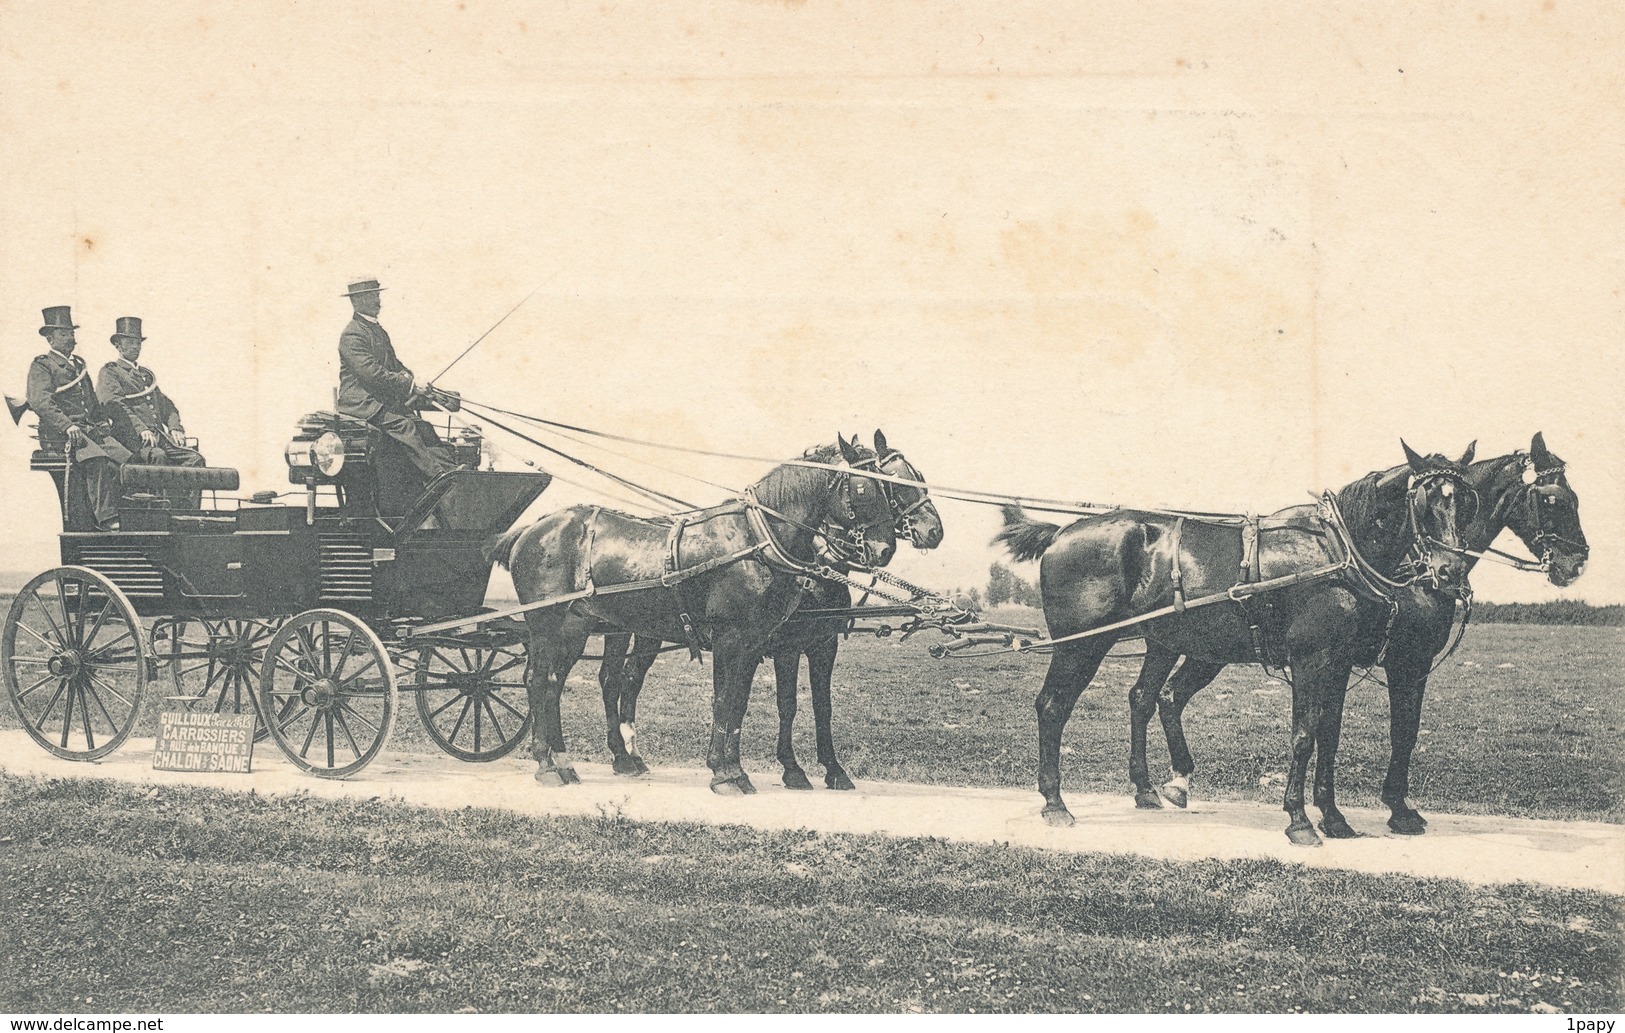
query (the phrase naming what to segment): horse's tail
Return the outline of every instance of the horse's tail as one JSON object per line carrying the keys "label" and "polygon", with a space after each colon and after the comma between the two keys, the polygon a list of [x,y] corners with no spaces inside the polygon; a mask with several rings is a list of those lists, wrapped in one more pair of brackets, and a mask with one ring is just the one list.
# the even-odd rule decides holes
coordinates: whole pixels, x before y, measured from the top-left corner
{"label": "horse's tail", "polygon": [[1004,545],[1016,560],[1036,560],[1045,553],[1062,529],[1060,525],[1036,521],[1027,518],[1019,505],[1009,504],[1003,506],[1004,528],[994,537],[993,541]]}
{"label": "horse's tail", "polygon": [[484,557],[487,562],[494,562],[506,569],[510,569],[511,554],[517,539],[529,528],[525,527],[516,527],[499,536],[492,538],[487,542],[482,551]]}

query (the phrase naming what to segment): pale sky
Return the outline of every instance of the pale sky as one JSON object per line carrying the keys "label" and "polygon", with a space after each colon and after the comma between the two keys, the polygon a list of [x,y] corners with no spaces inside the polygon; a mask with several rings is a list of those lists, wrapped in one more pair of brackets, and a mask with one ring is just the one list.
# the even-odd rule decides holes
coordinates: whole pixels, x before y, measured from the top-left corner
{"label": "pale sky", "polygon": [[[462,4],[0,3],[0,324],[12,346],[0,364],[5,391],[21,395],[43,306],[72,304],[83,356],[99,369],[116,316],[144,319],[146,355],[213,464],[240,467],[246,490],[287,486],[281,451],[299,414],[330,405],[351,276],[384,280],[382,319],[406,364],[430,376],[539,283],[544,287],[442,382],[471,397],[592,427],[695,447],[789,457],[838,433],[883,429],[933,481],[984,490],[1218,511],[1274,510],[1402,459],[1398,443],[1457,454],[1475,437],[1482,457],[1526,447],[1535,430],[1567,461],[1594,553],[1586,577],[1561,594],[1538,577],[1480,565],[1473,582],[1482,599],[1625,601],[1620,395],[1625,222],[1624,13],[1612,2],[1413,5],[803,2]],[[0,434],[0,480],[7,500],[0,568],[32,571],[56,563],[54,492],[25,466],[31,441],[8,426]],[[984,584],[996,511],[944,501],[947,541],[935,555],[903,550],[892,569],[936,586]],[[655,456],[715,481],[743,487],[763,466]],[[720,493],[610,458],[615,468],[702,503]],[[589,497],[558,484],[536,513]]]}

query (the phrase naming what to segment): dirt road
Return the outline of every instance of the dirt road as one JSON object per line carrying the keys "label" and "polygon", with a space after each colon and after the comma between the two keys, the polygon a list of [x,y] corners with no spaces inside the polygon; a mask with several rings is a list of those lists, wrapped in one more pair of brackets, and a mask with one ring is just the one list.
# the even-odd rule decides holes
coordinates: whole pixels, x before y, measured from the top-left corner
{"label": "dirt road", "polygon": [[88,764],[61,760],[40,749],[21,731],[0,731],[0,768],[13,773],[49,777],[104,778],[142,784],[186,784],[265,794],[307,793],[323,798],[378,797],[438,808],[493,807],[524,814],[587,815],[618,811],[635,820],[751,825],[761,828],[936,837],[969,842],[1002,843],[1052,850],[1130,853],[1165,859],[1268,857],[1299,864],[1368,872],[1450,877],[1477,883],[1520,881],[1625,894],[1625,825],[1428,814],[1430,825],[1425,837],[1397,837],[1386,831],[1386,811],[1345,809],[1352,824],[1370,836],[1313,848],[1292,847],[1284,838],[1285,814],[1263,804],[1193,800],[1188,810],[1137,811],[1130,796],[1074,794],[1067,799],[1079,822],[1074,829],[1052,829],[1040,820],[1036,791],[866,782],[855,792],[792,792],[781,787],[775,773],[751,771],[760,792],[749,798],[721,798],[710,793],[704,769],[663,768],[639,780],[616,777],[605,764],[577,763],[580,785],[543,789],[531,779],[532,763],[518,754],[492,764],[466,764],[442,755],[386,753],[355,779],[340,782],[305,776],[264,743],[256,751],[252,775],[185,774],[151,769],[152,741],[133,739],[105,761]]}

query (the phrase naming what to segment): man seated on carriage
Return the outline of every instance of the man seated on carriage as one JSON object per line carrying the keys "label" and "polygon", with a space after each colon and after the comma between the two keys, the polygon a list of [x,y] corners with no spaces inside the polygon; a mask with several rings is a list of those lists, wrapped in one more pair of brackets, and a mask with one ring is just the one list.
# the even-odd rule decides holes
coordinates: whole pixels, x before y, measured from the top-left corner
{"label": "man seated on carriage", "polygon": [[339,342],[340,374],[337,409],[340,414],[364,421],[379,429],[400,447],[416,469],[429,481],[456,467],[449,450],[427,422],[416,416],[410,405],[414,399],[428,394],[428,390],[396,356],[390,337],[378,320],[382,288],[376,278],[352,281],[345,295],[351,300],[354,313]]}
{"label": "man seated on carriage", "polygon": [[118,467],[131,459],[131,454],[113,435],[112,421],[91,386],[84,360],[73,354],[76,343],[69,305],[44,309],[44,324],[38,332],[47,339],[51,349],[32,361],[27,380],[27,405],[38,415],[40,447],[46,450],[62,450],[69,458],[66,487],[77,481],[86,487],[92,516],[99,530],[118,529]]}
{"label": "man seated on carriage", "polygon": [[[184,431],[177,408],[157,386],[155,373],[139,364],[144,340],[140,318],[119,317],[110,340],[121,357],[104,365],[97,378],[96,393],[102,405],[112,418],[114,433],[122,445],[135,456],[133,461],[144,465],[205,466],[204,458],[194,449],[186,445]],[[171,496],[176,505],[188,509],[198,509],[200,492],[181,490]]]}

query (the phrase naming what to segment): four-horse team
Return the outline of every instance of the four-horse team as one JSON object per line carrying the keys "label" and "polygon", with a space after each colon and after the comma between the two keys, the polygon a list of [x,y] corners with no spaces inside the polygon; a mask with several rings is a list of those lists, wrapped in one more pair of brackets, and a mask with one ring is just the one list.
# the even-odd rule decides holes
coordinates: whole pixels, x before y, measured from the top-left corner
{"label": "four-horse team", "polygon": [[[219,490],[236,491],[236,471],[208,466],[141,355],[142,321],[120,316],[110,341],[118,353],[92,382],[67,305],[46,308],[40,332],[50,347],[29,369],[26,403],[8,399],[15,420],[31,409],[38,419],[34,468],[51,473],[62,501],[64,566],[35,578],[11,607],[0,653],[8,696],[35,740],[63,756],[92,758],[119,744],[134,725],[147,668],[164,661],[189,704],[251,711],[292,760],[317,774],[342,778],[374,757],[389,735],[398,680],[405,679],[432,739],[472,761],[506,755],[529,731],[540,783],[559,787],[580,780],[565,756],[559,697],[590,636],[604,637],[599,679],[614,773],[641,776],[635,706],[649,665],[667,647],[712,655],[711,788],[722,795],[756,791],[740,762],[740,735],[753,679],[764,657],[773,658],[780,718],[778,754],[787,788],[812,788],[790,745],[800,656],[808,656],[819,761],[830,789],[853,789],[831,736],[831,675],[840,638],[865,611],[852,592],[879,585],[901,539],[927,550],[943,541],[943,522],[921,473],[877,430],[871,447],[844,437],[785,462],[725,504],[646,516],[583,504],[513,527],[548,478],[483,470],[477,430],[451,424],[465,403],[532,445],[493,416],[547,424],[443,392],[402,364],[379,320],[381,283],[358,277],[344,291],[354,311],[340,338],[336,411],[311,414],[287,453],[291,480],[307,492],[304,506],[278,506],[276,492],[221,501]],[[1470,611],[1469,570],[1483,557],[1542,572],[1560,588],[1580,577],[1589,552],[1563,462],[1536,433],[1529,449],[1486,460],[1415,453],[1307,504],[1260,517],[1096,507],[1066,527],[1030,519],[1011,497],[996,541],[1018,559],[1039,561],[1049,667],[1037,700],[1039,788],[1050,824],[1074,823],[1061,794],[1061,737],[1074,706],[1117,640],[1143,637],[1146,657],[1130,694],[1130,775],[1139,807],[1184,806],[1194,766],[1181,725],[1184,706],[1229,663],[1256,663],[1280,672],[1292,689],[1286,835],[1298,845],[1321,842],[1305,809],[1310,760],[1320,831],[1333,839],[1357,835],[1337,807],[1335,773],[1346,692],[1354,667],[1383,668],[1390,697],[1390,763],[1382,791],[1394,833],[1422,834],[1427,822],[1408,802],[1409,772],[1428,676],[1452,645],[1458,607]],[[1153,786],[1145,753],[1151,714],[1160,715],[1172,761],[1171,780]],[[511,571],[520,605],[496,610],[480,605],[493,562]],[[1509,527],[1534,558],[1514,559],[1490,546]],[[422,413],[447,413],[444,438]],[[140,618],[161,615],[147,636]]]}

